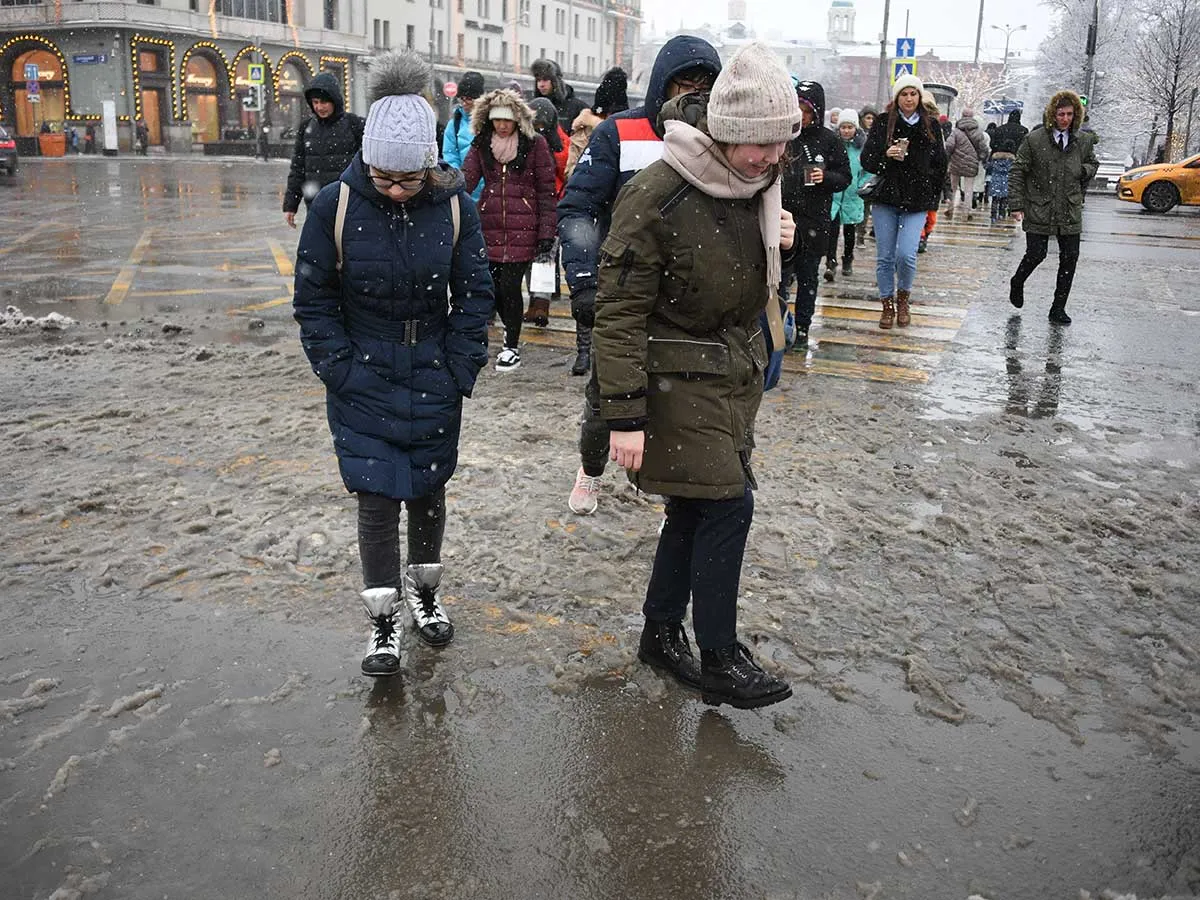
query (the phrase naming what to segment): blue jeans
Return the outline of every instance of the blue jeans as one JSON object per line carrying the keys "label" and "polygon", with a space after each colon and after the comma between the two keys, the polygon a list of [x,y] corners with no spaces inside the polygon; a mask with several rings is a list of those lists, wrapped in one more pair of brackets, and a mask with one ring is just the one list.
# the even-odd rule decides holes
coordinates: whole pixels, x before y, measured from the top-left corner
{"label": "blue jeans", "polygon": [[643,612],[648,621],[680,622],[685,617],[689,600],[693,601],[693,623],[697,644],[703,651],[731,646],[736,640],[737,603],[743,558],[754,509],[753,493],[747,484],[742,497],[726,500],[711,500],[669,497],[666,504],[666,521],[659,539]]}
{"label": "blue jeans", "polygon": [[874,203],[871,213],[875,230],[877,250],[877,287],[881,298],[894,296],[897,289],[907,291],[911,289],[915,277],[918,247],[926,216],[925,211],[907,212],[885,204]]}

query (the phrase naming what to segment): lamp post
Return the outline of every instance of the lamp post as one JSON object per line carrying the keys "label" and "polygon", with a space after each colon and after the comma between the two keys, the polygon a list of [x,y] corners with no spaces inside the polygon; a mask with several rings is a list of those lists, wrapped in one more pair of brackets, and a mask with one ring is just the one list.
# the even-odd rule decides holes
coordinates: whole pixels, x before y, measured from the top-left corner
{"label": "lamp post", "polygon": [[888,27],[890,12],[890,0],[885,0],[884,11],[883,28],[880,34],[880,56],[878,77],[877,96],[881,109],[886,105],[888,76],[887,48],[888,34]]}
{"label": "lamp post", "polygon": [[1027,30],[1027,25],[1023,24],[1015,27],[1011,27],[1006,24],[1005,26],[991,25],[992,29],[1005,31],[1006,37],[1003,62],[1003,68],[1006,72],[1007,66],[1007,60],[1009,53],[1009,43],[1011,34],[1017,31],[1022,31]]}

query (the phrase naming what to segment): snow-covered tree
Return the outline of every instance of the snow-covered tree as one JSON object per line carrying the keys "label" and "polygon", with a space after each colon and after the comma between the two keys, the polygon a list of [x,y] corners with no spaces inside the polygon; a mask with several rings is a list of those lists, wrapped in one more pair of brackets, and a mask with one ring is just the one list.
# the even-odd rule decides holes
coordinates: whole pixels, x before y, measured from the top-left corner
{"label": "snow-covered tree", "polygon": [[1200,0],[1155,0],[1139,6],[1142,21],[1132,43],[1132,67],[1128,80],[1131,96],[1145,103],[1165,117],[1165,135],[1168,161],[1173,161],[1173,156],[1182,154],[1182,137],[1174,141],[1178,118],[1186,114],[1192,88],[1200,79]]}

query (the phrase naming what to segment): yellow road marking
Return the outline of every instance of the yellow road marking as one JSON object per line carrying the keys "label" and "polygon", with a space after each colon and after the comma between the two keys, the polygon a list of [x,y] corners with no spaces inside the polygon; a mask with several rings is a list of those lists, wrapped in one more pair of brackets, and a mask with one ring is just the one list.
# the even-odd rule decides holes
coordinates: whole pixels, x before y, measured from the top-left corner
{"label": "yellow road marking", "polygon": [[248,312],[255,312],[283,305],[290,303],[293,299],[291,295],[288,295],[263,302],[227,311],[229,315],[235,315]]}
{"label": "yellow road marking", "polygon": [[133,249],[128,260],[119,273],[104,301],[107,305],[120,305],[126,297],[137,269],[150,245],[153,229],[146,228]]}
{"label": "yellow road marking", "polygon": [[276,291],[280,289],[280,285],[258,285],[260,286],[246,287],[192,288],[168,290],[131,292],[130,296],[141,298],[145,298],[211,294],[216,295],[246,293],[256,293],[268,291]]}
{"label": "yellow road marking", "polygon": [[187,255],[198,254],[226,254],[239,253],[256,254],[260,252],[261,248],[257,246],[239,246],[235,247],[221,247],[205,248],[189,247],[173,248],[170,252],[173,256],[181,254]]}
{"label": "yellow road marking", "polygon": [[6,255],[18,249],[41,232],[51,227],[51,223],[46,222],[38,225],[28,230],[23,232],[15,238],[11,244],[0,249],[0,255]]}
{"label": "yellow road marking", "polygon": [[278,241],[272,238],[268,238],[267,243],[274,257],[275,263],[280,275],[288,278],[294,274],[294,270],[292,261],[285,253],[282,247]]}
{"label": "yellow road marking", "polygon": [[928,381],[929,373],[920,369],[880,364],[852,363],[818,358],[797,362],[791,361],[799,354],[789,354],[784,358],[784,372],[828,375],[894,383],[924,383]]}
{"label": "yellow road marking", "polygon": [[[880,314],[879,308],[873,309],[855,309],[843,307],[822,307],[822,319],[835,320],[870,321],[877,322]],[[912,321],[914,325],[927,328],[939,328],[956,331],[960,328],[962,323],[960,319],[948,317],[919,314],[916,310],[912,310]]]}

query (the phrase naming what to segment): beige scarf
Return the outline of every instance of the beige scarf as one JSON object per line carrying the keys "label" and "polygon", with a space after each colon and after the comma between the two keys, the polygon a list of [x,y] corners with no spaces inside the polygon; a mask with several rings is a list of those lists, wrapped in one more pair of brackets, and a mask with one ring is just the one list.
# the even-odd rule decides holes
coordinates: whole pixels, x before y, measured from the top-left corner
{"label": "beige scarf", "polygon": [[773,346],[777,350],[784,348],[785,339],[783,322],[778,299],[778,290],[782,277],[782,261],[780,248],[782,200],[781,182],[769,172],[756,179],[747,179],[732,168],[712,138],[683,121],[670,120],[665,123],[664,160],[685,180],[706,194],[719,199],[748,199],[762,191],[758,214],[761,234],[766,252],[768,297],[766,308]]}
{"label": "beige scarf", "polygon": [[493,156],[498,164],[504,165],[514,160],[516,156],[518,147],[518,135],[516,130],[505,139],[493,132],[490,144]]}

